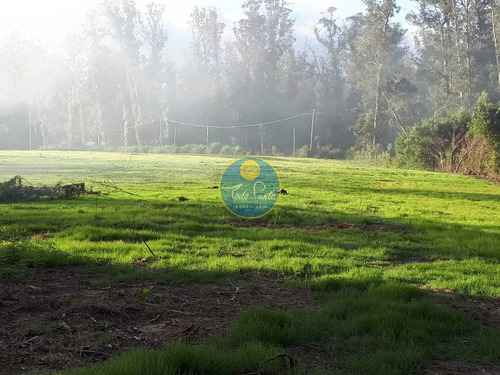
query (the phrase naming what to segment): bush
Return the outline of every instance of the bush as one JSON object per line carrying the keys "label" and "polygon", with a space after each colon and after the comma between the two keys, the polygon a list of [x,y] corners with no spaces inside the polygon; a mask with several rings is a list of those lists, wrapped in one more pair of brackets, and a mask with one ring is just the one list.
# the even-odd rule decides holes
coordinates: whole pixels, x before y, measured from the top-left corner
{"label": "bush", "polygon": [[354,148],[350,150],[348,154],[348,158],[356,161],[365,166],[387,167],[391,167],[393,163],[393,160],[391,155],[392,145],[389,145],[387,151],[380,145],[375,145],[377,146],[360,149]]}
{"label": "bush", "polygon": [[223,146],[220,152],[221,155],[241,155],[242,151],[241,147],[239,145],[233,146],[226,145],[224,146]]}
{"label": "bush", "polygon": [[305,158],[309,156],[309,147],[306,145],[305,145],[300,148],[301,149],[296,150],[296,155],[294,156],[298,157]]}
{"label": "bush", "polygon": [[271,149],[271,155],[274,156],[284,156],[284,155],[276,145],[273,145]]}
{"label": "bush", "polygon": [[338,148],[334,148],[330,143],[330,145],[320,146],[318,146],[315,157],[319,158],[326,159],[345,159],[346,155],[345,151]]}
{"label": "bush", "polygon": [[494,175],[500,173],[500,107],[488,102],[487,95],[483,94],[471,111],[462,110],[455,114],[446,118],[433,118],[423,121],[422,125],[412,128],[408,133],[400,135],[396,142],[397,165],[404,168],[422,169],[456,173],[468,173]]}
{"label": "bush", "polygon": [[459,161],[459,157],[462,143],[464,142],[471,116],[469,112],[462,110],[461,111],[447,118],[433,118],[424,120],[421,126],[413,127],[408,133],[400,135],[396,142],[396,162],[397,166],[405,168],[435,170],[447,172],[454,172]]}
{"label": "bush", "polygon": [[490,174],[496,174],[500,172],[500,106],[489,103],[487,95],[483,93],[473,109],[472,114],[472,118],[469,127],[468,137],[483,142],[476,142],[471,145],[468,154],[472,154],[477,157],[471,159],[476,160],[478,156],[484,155],[486,149],[487,156],[484,162],[484,170]]}
{"label": "bush", "polygon": [[223,146],[219,143],[213,143],[209,145],[199,144],[190,144],[179,146],[170,145],[164,146],[96,146],[93,151],[111,152],[134,153],[168,154],[206,154],[215,155],[219,154],[232,155],[237,155],[241,153],[241,148],[238,146]]}
{"label": "bush", "polygon": [[207,154],[216,155],[216,154],[220,154],[222,147],[220,143],[216,142],[211,144],[207,147]]}

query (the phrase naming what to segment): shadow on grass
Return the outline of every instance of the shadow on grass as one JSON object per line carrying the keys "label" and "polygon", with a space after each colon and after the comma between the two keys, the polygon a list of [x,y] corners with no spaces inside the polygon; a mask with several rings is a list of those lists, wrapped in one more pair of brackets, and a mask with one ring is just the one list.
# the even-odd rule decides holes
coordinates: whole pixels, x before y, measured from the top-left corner
{"label": "shadow on grass", "polygon": [[[385,248],[385,261],[404,262],[405,258],[428,260],[443,258],[450,259],[463,259],[476,256],[499,260],[496,227],[462,225],[423,219],[417,216],[386,219],[376,215],[328,211],[320,207],[304,208],[281,205],[264,218],[251,221],[234,217],[217,201],[205,201],[185,202],[158,200],[147,201],[135,198],[87,197],[78,199],[58,201],[52,200],[26,204],[4,205],[0,218],[0,241],[12,241],[54,237],[75,241],[140,243],[144,241],[161,240],[167,236],[184,236],[187,245],[195,238],[200,237],[229,242],[243,240],[253,244],[262,241],[283,241],[284,247],[288,243],[299,242],[320,247],[334,247],[348,252],[369,248]],[[330,226],[343,223],[355,224],[342,229]],[[263,228],[261,224],[274,224],[275,228]],[[377,231],[378,226],[385,226],[389,231]],[[245,224],[245,228],[235,227],[241,223]],[[391,232],[390,228],[398,228],[397,232]],[[303,255],[309,259],[313,254]],[[283,223],[287,227],[279,228]]]}
{"label": "shadow on grass", "polygon": [[411,195],[419,197],[444,199],[465,200],[473,202],[482,201],[487,201],[500,202],[500,188],[498,194],[490,194],[466,192],[428,190],[406,189],[384,188],[375,188],[357,187],[355,192],[361,194],[365,193],[374,194],[387,194],[393,196],[401,195],[402,196],[406,196]]}
{"label": "shadow on grass", "polygon": [[[311,288],[318,303],[312,309],[284,310],[256,307],[243,312],[230,330],[224,335],[213,337],[202,344],[190,345],[179,343],[170,344],[158,351],[133,351],[112,359],[101,366],[64,372],[64,374],[120,374],[156,373],[169,374],[187,373],[198,374],[235,374],[257,370],[264,361],[283,351],[293,353],[296,348],[319,344],[323,349],[321,364],[324,368],[352,374],[395,375],[410,374],[414,369],[432,358],[450,358],[469,362],[496,363],[500,358],[497,348],[500,344],[500,331],[483,327],[467,319],[463,314],[438,305],[428,293],[403,282],[386,278],[382,270],[363,267],[354,269],[340,275],[331,275],[311,280],[295,281],[295,286]],[[90,270],[107,282],[110,278],[167,281],[225,282],[229,279],[234,281],[238,273],[220,271],[154,270],[138,265],[97,265],[84,257],[72,256],[60,251],[47,241],[0,243],[0,267],[2,278],[35,277],[38,269],[69,264],[92,266]],[[288,374],[302,374],[311,369],[306,356],[293,371],[278,361],[265,369]],[[216,353],[226,353],[222,357]]]}
{"label": "shadow on grass", "polygon": [[226,283],[238,276],[233,272],[229,271],[205,270],[199,270],[193,271],[180,268],[158,269],[152,269],[140,264],[121,264],[101,263],[83,255],[75,255],[59,250],[52,242],[40,241],[33,242],[23,241],[12,243],[0,243],[0,281],[15,280],[28,280],[37,276],[37,272],[43,269],[64,266],[80,266],[96,275],[96,283],[104,284],[115,281],[151,280],[156,282],[175,281],[209,282]]}

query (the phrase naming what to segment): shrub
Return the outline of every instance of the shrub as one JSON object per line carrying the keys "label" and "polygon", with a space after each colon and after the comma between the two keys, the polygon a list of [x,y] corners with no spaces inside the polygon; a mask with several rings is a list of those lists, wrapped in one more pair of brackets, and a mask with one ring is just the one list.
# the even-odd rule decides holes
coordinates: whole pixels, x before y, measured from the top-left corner
{"label": "shrub", "polygon": [[271,148],[271,155],[274,156],[284,156],[284,155],[276,145],[273,145]]}
{"label": "shrub", "polygon": [[495,174],[500,172],[500,106],[489,103],[486,93],[483,93],[473,109],[472,114],[472,118],[469,127],[468,137],[480,141],[472,144],[468,152],[477,157],[472,160],[476,160],[478,155],[484,155],[486,149],[487,156],[484,162],[484,168],[487,173]]}
{"label": "shrub", "polygon": [[446,118],[433,118],[423,121],[422,125],[414,127],[406,134],[400,135],[396,142],[397,165],[401,167],[432,170],[455,173],[469,173],[493,175],[499,173],[500,169],[500,107],[488,102],[487,94],[483,94],[471,111],[462,110],[455,114]]}
{"label": "shrub", "polygon": [[345,159],[346,155],[345,151],[338,148],[334,148],[333,145],[329,144],[331,145],[320,146],[319,145],[317,149],[316,156],[317,158],[328,159]]}
{"label": "shrub", "polygon": [[296,157],[300,157],[304,158],[308,157],[309,153],[309,147],[306,145],[305,145],[300,148],[301,149],[296,150]]}
{"label": "shrub", "polygon": [[222,147],[220,153],[222,155],[241,155],[242,151],[240,146],[239,145],[233,146],[226,145]]}
{"label": "shrub", "polygon": [[368,166],[384,167],[388,167],[392,166],[392,158],[391,153],[392,145],[388,145],[388,150],[384,150],[384,149],[381,145],[377,145],[373,147],[367,147],[362,149],[358,149],[354,148],[350,150],[348,154],[348,158],[356,161],[363,165]]}
{"label": "shrub", "polygon": [[400,167],[419,169],[426,169],[450,172],[454,172],[458,163],[462,144],[464,142],[471,116],[469,112],[463,110],[447,118],[433,118],[424,120],[421,126],[413,127],[408,133],[400,135],[396,142],[396,164]]}

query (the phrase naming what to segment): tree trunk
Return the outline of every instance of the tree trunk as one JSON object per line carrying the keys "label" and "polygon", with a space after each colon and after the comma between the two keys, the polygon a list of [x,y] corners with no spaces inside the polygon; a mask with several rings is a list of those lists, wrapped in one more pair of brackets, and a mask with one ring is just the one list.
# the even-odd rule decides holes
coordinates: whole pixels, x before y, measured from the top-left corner
{"label": "tree trunk", "polygon": [[465,27],[466,39],[466,63],[467,73],[468,95],[468,108],[471,108],[473,105],[472,79],[472,73],[471,50],[471,31],[472,27],[471,22],[470,5],[470,1],[466,0],[464,4],[466,13]]}
{"label": "tree trunk", "polygon": [[[462,59],[462,55],[460,45],[460,38],[459,23],[457,9],[457,4],[456,0],[452,0],[453,14],[454,23],[455,29],[455,45],[458,64],[459,70],[459,74],[460,76],[463,68]],[[460,100],[461,99],[463,99],[464,94],[462,89],[460,86],[459,91]]]}
{"label": "tree trunk", "polygon": [[378,127],[380,119],[380,106],[382,90],[382,78],[384,70],[385,48],[387,31],[392,9],[393,0],[388,0],[383,4],[388,6],[385,8],[384,19],[384,23],[382,31],[381,40],[381,47],[382,57],[378,64],[377,83],[375,100],[374,119],[373,125],[372,146],[375,146],[377,143],[377,138],[376,134]]}
{"label": "tree trunk", "polygon": [[493,39],[495,48],[495,52],[497,69],[498,80],[499,88],[500,86],[500,52],[499,39],[497,29],[498,23],[497,23],[495,7],[495,0],[490,0],[491,9],[492,29]]}
{"label": "tree trunk", "polygon": [[45,125],[44,116],[40,99],[39,91],[37,90],[36,92],[38,108],[38,119],[40,123],[40,128],[42,140],[42,143],[44,148],[46,147],[45,132]]}
{"label": "tree trunk", "polygon": [[448,98],[450,94],[451,88],[451,83],[450,78],[448,74],[448,64],[445,52],[444,30],[444,24],[445,23],[441,24],[440,33],[441,48],[441,52],[443,56],[443,76],[445,77],[446,85],[445,90],[446,98]]}

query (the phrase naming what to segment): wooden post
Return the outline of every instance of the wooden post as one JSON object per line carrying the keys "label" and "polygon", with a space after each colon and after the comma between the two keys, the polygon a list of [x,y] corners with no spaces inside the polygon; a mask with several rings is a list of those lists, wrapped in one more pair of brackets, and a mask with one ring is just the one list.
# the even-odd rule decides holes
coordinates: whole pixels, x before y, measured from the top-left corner
{"label": "wooden post", "polygon": [[263,131],[263,126],[261,123],[260,128],[260,132],[261,148],[261,155],[264,155],[264,149],[263,134],[264,136]]}
{"label": "wooden post", "polygon": [[208,147],[209,144],[209,128],[207,125],[206,130],[206,143]]}
{"label": "wooden post", "polygon": [[177,131],[177,127],[174,127],[174,134],[173,145],[176,146]]}
{"label": "wooden post", "polygon": [[309,150],[312,150],[313,148],[313,136],[314,132],[315,114],[315,109],[313,109],[312,115],[311,130],[310,139],[310,143]]}
{"label": "wooden post", "polygon": [[159,130],[160,134],[159,133],[160,139],[160,146],[163,147],[163,119],[162,108],[160,111],[160,126]]}
{"label": "wooden post", "polygon": [[296,130],[297,129],[293,128],[293,152],[292,156],[295,157],[296,153]]}
{"label": "wooden post", "polygon": [[29,150],[32,151],[32,142],[31,125],[31,115],[29,111],[28,129],[29,137]]}

